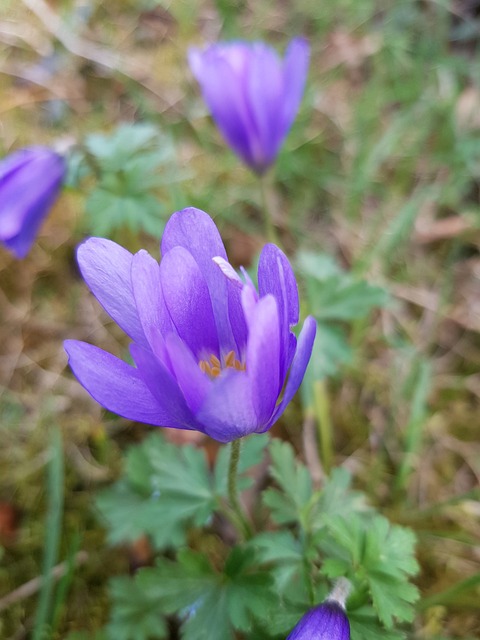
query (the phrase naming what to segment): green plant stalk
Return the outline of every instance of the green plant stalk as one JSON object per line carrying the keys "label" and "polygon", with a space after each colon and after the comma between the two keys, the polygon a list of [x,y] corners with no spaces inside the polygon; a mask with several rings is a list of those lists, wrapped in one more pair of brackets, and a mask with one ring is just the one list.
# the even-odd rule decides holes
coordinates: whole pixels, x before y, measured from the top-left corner
{"label": "green plant stalk", "polygon": [[330,404],[325,382],[321,380],[318,380],[313,383],[313,398],[315,414],[317,418],[317,424],[319,439],[319,449],[320,457],[325,471],[327,474],[331,471],[333,457],[332,430],[332,425],[330,415]]}
{"label": "green plant stalk", "polygon": [[281,248],[281,242],[276,228],[273,222],[273,213],[271,204],[271,200],[269,179],[265,176],[259,176],[259,182],[261,205],[264,219],[265,231],[268,241],[275,244]]}
{"label": "green plant stalk", "polygon": [[35,618],[32,639],[39,640],[46,637],[46,631],[51,620],[54,580],[53,569],[58,559],[63,510],[64,490],[64,465],[61,431],[55,429],[52,436],[50,448],[51,452],[51,458],[48,469],[48,495],[49,499],[46,523],[46,535],[43,565],[43,579]]}
{"label": "green plant stalk", "polygon": [[240,527],[245,538],[249,540],[253,535],[252,527],[246,516],[239,499],[237,482],[238,474],[238,465],[240,457],[241,439],[233,440],[230,446],[230,456],[228,474],[228,492],[229,504],[234,515],[235,524]]}
{"label": "green plant stalk", "polygon": [[414,393],[411,402],[411,406],[409,419],[405,429],[405,449],[395,482],[395,488],[397,492],[404,491],[407,487],[411,474],[415,467],[416,461],[420,453],[422,441],[424,424],[427,416],[427,401],[430,390],[431,376],[431,366],[428,361],[424,360],[419,362]]}
{"label": "green plant stalk", "polygon": [[60,580],[56,590],[55,598],[52,609],[51,621],[52,630],[55,630],[59,624],[62,613],[73,579],[75,571],[76,559],[80,546],[81,539],[78,531],[74,536],[73,544],[71,546],[66,562],[67,570]]}

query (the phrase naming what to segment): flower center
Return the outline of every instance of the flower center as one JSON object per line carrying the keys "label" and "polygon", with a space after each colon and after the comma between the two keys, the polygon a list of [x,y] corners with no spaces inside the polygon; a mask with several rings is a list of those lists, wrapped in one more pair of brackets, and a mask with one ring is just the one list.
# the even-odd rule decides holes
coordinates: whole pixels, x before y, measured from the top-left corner
{"label": "flower center", "polygon": [[206,374],[213,379],[218,377],[224,369],[231,368],[240,371],[246,371],[246,364],[239,361],[235,356],[235,352],[232,350],[223,357],[223,362],[214,355],[212,354],[208,360],[202,360],[199,362],[199,366],[202,372]]}

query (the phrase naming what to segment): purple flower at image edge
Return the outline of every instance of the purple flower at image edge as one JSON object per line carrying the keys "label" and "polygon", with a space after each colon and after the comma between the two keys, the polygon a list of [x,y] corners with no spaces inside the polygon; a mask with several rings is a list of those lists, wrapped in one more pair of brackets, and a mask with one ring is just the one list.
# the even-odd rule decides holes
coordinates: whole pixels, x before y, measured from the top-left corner
{"label": "purple flower at image edge", "polygon": [[296,38],[290,43],[282,60],[274,49],[262,42],[230,42],[214,44],[203,50],[192,48],[189,52],[189,62],[192,72],[201,86],[203,97],[214,119],[224,138],[245,164],[258,174],[263,174],[274,162],[281,146],[296,116],[304,90],[309,65],[309,44],[302,38]]}
{"label": "purple flower at image edge", "polygon": [[166,226],[161,245],[162,257],[160,264],[143,249],[134,255],[112,241],[92,237],[79,247],[77,255],[81,272],[92,292],[107,312],[133,340],[130,349],[135,367],[92,345],[71,339],[64,342],[71,368],[82,385],[104,407],[128,419],[159,426],[200,431],[221,442],[228,442],[255,432],[260,433],[269,429],[281,415],[300,385],[310,358],[316,331],[316,323],[312,317],[307,318],[297,341],[290,328],[299,320],[299,304],[296,280],[287,258],[275,245],[267,244],[261,253],[258,270],[258,293],[244,270],[244,281],[229,264],[220,235],[212,219],[202,211],[191,208],[173,214]]}
{"label": "purple flower at image edge", "polygon": [[47,147],[33,146],[16,151],[0,161],[0,241],[19,258],[24,258],[32,246],[41,224],[53,205],[58,196],[63,183],[66,171],[66,164],[64,158]]}
{"label": "purple flower at image edge", "polygon": [[327,599],[321,604],[313,608],[306,613],[288,636],[286,640],[350,640],[350,625],[343,607],[337,601]]}

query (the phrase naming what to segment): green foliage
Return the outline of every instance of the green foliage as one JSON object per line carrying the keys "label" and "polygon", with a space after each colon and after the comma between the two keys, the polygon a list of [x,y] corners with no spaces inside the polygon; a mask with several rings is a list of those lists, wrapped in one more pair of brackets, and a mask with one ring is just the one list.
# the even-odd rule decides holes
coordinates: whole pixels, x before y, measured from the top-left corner
{"label": "green foliage", "polygon": [[78,167],[78,158],[76,162],[79,175],[85,174],[86,167],[93,171],[97,183],[89,194],[86,204],[87,219],[93,233],[97,235],[107,236],[117,229],[125,228],[135,232],[142,230],[158,237],[162,232],[166,215],[170,213],[158,197],[162,187],[167,189],[183,176],[176,166],[176,154],[172,139],[150,124],[125,124],[119,126],[111,135],[95,134],[87,136],[85,143],[86,152],[83,158],[83,168]]}
{"label": "green foliage", "polygon": [[150,638],[163,638],[165,631],[164,620],[166,616],[177,613],[181,626],[181,636],[183,640],[233,640],[235,629],[247,632],[251,630],[254,620],[259,621],[271,615],[278,602],[270,575],[258,570],[252,550],[234,547],[226,560],[223,572],[216,572],[203,555],[187,550],[180,551],[176,562],[160,559],[154,568],[140,570],[135,578],[124,578],[113,580],[111,593],[113,601],[112,621],[107,628],[112,639],[129,640],[146,640]]}
{"label": "green foliage", "polygon": [[303,563],[307,558],[313,578],[316,566],[328,578],[348,577],[357,589],[351,600],[365,605],[365,588],[369,592],[376,613],[352,621],[357,638],[368,638],[379,619],[387,629],[392,630],[394,619],[400,622],[413,620],[413,604],[418,598],[418,591],[409,581],[409,577],[416,574],[418,566],[414,556],[415,535],[408,529],[390,524],[385,518],[366,506],[363,495],[350,489],[351,477],[345,469],[336,469],[320,491],[314,491],[306,467],[296,460],[291,445],[274,440],[270,447],[272,461],[271,474],[279,488],[268,488],[264,493],[264,502],[270,509],[275,523],[297,525],[297,539],[289,532],[278,532],[271,537],[264,534],[253,540],[259,549],[261,560],[281,565],[282,571],[277,574],[277,585],[286,588],[305,571]]}
{"label": "green foliage", "polygon": [[[148,535],[156,548],[178,547],[185,544],[188,526],[200,527],[208,525],[215,510],[219,508],[221,500],[227,496],[228,447],[224,447],[218,456],[213,474],[209,471],[204,451],[191,446],[177,447],[166,442],[161,433],[155,432],[140,445],[131,449],[127,455],[125,474],[121,480],[98,495],[97,506],[108,524],[108,537],[112,544],[128,541],[134,541],[144,534]],[[260,434],[246,439],[239,461],[239,473],[243,474],[260,462],[269,436]],[[247,488],[252,483],[250,478],[244,476],[239,484],[241,488]]]}
{"label": "green foliage", "polygon": [[167,629],[165,618],[159,610],[158,605],[159,592],[162,588],[161,585],[152,585],[144,571],[139,571],[135,578],[119,577],[112,580],[110,586],[110,592],[112,603],[112,612],[111,619],[106,628],[107,637],[112,640],[153,640],[167,638]]}
{"label": "green foliage", "polygon": [[335,469],[321,491],[314,491],[308,469],[301,463],[296,460],[292,447],[287,443],[276,440],[272,440],[270,447],[272,465],[270,471],[279,488],[268,488],[263,495],[264,504],[270,509],[273,520],[278,524],[292,524],[298,522],[305,531],[312,533],[322,528],[328,522],[328,518],[346,512],[365,511],[367,508],[361,494],[351,491],[350,487],[351,479],[350,474],[344,469]]}
{"label": "green foliage", "polygon": [[408,582],[408,577],[419,571],[414,555],[415,536],[411,531],[402,527],[392,525],[384,518],[378,514],[371,514],[367,519],[357,514],[337,516],[330,519],[327,526],[329,535],[319,539],[319,545],[329,556],[323,565],[322,572],[331,578],[347,575],[359,584],[363,582],[367,585],[378,617],[389,630],[393,627],[394,617],[399,621],[412,621],[414,613],[413,604],[418,598],[418,589]]}
{"label": "green foliage", "polygon": [[385,306],[390,298],[387,293],[382,287],[374,286],[342,270],[329,255],[303,252],[299,256],[299,268],[305,274],[307,290],[311,313],[321,322],[330,321],[349,321],[367,316],[373,308]]}
{"label": "green foliage", "polygon": [[[403,637],[393,629],[394,621],[411,621],[418,590],[407,581],[418,569],[413,553],[415,538],[409,530],[393,525],[366,505],[363,495],[352,490],[350,473],[343,469],[336,469],[320,489],[314,489],[308,469],[297,460],[291,445],[279,440],[270,440],[268,447],[271,459],[270,474],[273,484],[263,493],[263,503],[273,523],[284,528],[256,534],[251,539],[236,544],[229,552],[223,547],[212,554],[210,550],[193,550],[186,547],[188,527],[209,527],[215,514],[222,518],[229,514],[226,508],[228,447],[220,451],[214,469],[209,471],[203,451],[190,446],[180,447],[167,443],[158,432],[129,451],[124,477],[116,485],[99,496],[98,504],[107,521],[110,541],[133,540],[142,534],[149,536],[158,550],[170,548],[169,558],[159,556],[155,567],[140,570],[134,578],[117,578],[111,583],[112,613],[107,629],[108,637],[123,640],[146,640],[166,637],[165,620],[174,615],[178,621],[182,640],[233,640],[237,631],[251,639],[284,637],[308,608],[326,597],[333,579],[344,576],[352,582],[354,591],[349,599],[353,639],[364,640],[383,636],[392,640]],[[269,437],[255,435],[246,439],[239,462],[239,472],[245,481],[250,469],[261,461]],[[266,620],[275,620],[268,628],[263,627]]]}
{"label": "green foliage", "polygon": [[180,448],[166,442],[160,433],[154,433],[139,446],[131,449],[127,457],[125,477],[112,487],[100,493],[97,499],[97,505],[108,524],[110,543],[117,543],[127,541],[133,541],[143,534],[148,534],[156,548],[177,547],[185,543],[187,525],[199,526],[206,525],[215,508],[217,500],[203,451],[190,446]]}
{"label": "green foliage", "polygon": [[348,343],[346,333],[347,323],[366,318],[374,308],[386,306],[389,300],[388,292],[379,286],[375,286],[352,274],[341,269],[330,255],[303,251],[298,255],[298,266],[305,280],[309,311],[317,319],[317,335],[314,347],[314,351],[303,387],[304,401],[307,407],[312,405],[312,386],[314,382],[336,374],[341,365],[350,363],[352,358],[352,350]]}

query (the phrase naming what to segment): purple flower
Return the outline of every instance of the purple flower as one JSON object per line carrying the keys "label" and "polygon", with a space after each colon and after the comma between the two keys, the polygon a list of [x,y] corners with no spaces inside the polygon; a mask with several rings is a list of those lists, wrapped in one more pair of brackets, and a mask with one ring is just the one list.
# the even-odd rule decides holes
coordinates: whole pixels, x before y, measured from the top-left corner
{"label": "purple flower", "polygon": [[348,619],[342,606],[337,601],[327,599],[321,604],[313,608],[306,613],[288,636],[287,640],[350,640],[350,627]]}
{"label": "purple flower", "polygon": [[54,203],[59,193],[65,174],[66,168],[64,158],[46,147],[34,146],[17,151],[0,161],[0,240],[19,258],[24,258],[30,249],[38,232],[40,225]]}
{"label": "purple flower", "polygon": [[274,49],[261,42],[235,42],[212,45],[203,51],[194,48],[189,51],[189,64],[194,75],[201,86],[203,96],[222,134],[227,142],[246,164],[258,174],[263,174],[275,160],[281,145],[293,122],[299,107],[307,75],[309,56],[309,46],[303,38],[297,38],[291,42],[282,61]]}
{"label": "purple flower", "polygon": [[[280,416],[300,385],[311,354],[316,328],[313,318],[307,318],[298,341],[289,328],[298,322],[299,306],[296,281],[288,259],[275,245],[266,245],[261,253],[258,272],[259,292],[244,271],[244,282],[229,264],[222,241],[213,220],[203,211],[189,208],[173,214],[166,226],[161,245],[162,257],[160,266],[144,249],[133,255],[112,241],[93,237],[78,247],[78,261],[83,277],[102,306],[133,340],[130,349],[135,366],[131,366],[96,347],[82,342],[68,340],[65,344],[72,370],[82,385],[104,407],[128,419],[160,426],[201,431],[221,442],[228,442],[251,433],[267,431]],[[282,400],[278,401],[289,371]]]}

